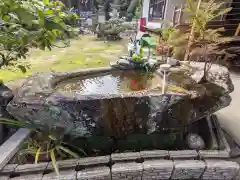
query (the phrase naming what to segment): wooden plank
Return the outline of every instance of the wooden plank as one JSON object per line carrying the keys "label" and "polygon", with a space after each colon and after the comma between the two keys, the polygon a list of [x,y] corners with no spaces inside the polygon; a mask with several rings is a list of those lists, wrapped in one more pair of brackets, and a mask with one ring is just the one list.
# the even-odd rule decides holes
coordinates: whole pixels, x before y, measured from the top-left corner
{"label": "wooden plank", "polygon": [[199,179],[200,177],[203,173],[205,169],[205,163],[203,161],[195,160],[175,160],[174,163],[174,170],[171,179],[181,180],[182,179]]}
{"label": "wooden plank", "polygon": [[5,143],[0,146],[0,169],[2,169],[13,157],[19,150],[22,146],[25,139],[29,136],[31,131],[30,130],[25,128],[21,128],[8,139]]}

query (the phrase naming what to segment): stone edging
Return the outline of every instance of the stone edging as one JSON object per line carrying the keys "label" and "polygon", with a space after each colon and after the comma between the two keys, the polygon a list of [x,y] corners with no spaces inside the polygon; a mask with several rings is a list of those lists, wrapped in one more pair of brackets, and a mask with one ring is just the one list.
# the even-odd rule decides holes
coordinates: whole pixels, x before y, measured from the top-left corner
{"label": "stone edging", "polygon": [[[2,170],[0,178],[2,180],[4,176],[10,180],[26,180],[30,179],[39,180],[61,179],[76,180],[107,180],[138,179],[142,180],[163,179],[224,179],[233,179],[239,170],[239,165],[235,162],[214,159],[202,161],[203,160],[180,160],[176,159],[172,160],[161,159],[144,159],[144,162],[126,161],[120,161],[114,162],[111,160],[113,156],[103,156],[101,157],[87,158],[68,160],[58,162],[60,170],[60,178],[52,171],[52,165],[49,163],[30,164],[20,165],[9,164]],[[132,157],[130,152],[128,157]],[[112,165],[108,164],[112,161]]]}
{"label": "stone edging", "polygon": [[[234,162],[228,161],[230,149],[223,133],[218,124],[217,117],[214,115],[209,118],[216,128],[216,129],[225,148],[219,151],[215,150],[204,150],[200,151],[192,150],[175,151],[157,150],[135,152],[117,153],[108,156],[88,157],[86,158],[58,161],[58,163],[62,179],[76,179],[81,180],[85,179],[96,180],[102,180],[109,179],[113,180],[128,179],[140,179],[144,180],[157,179],[219,179],[232,179],[237,173],[239,169],[239,165]],[[53,171],[52,163],[26,164],[22,165],[12,164],[5,165],[20,148],[23,141],[30,133],[24,129],[20,129],[17,133],[12,136],[9,141],[5,141],[5,146],[0,146],[0,152],[4,150],[9,142],[15,142],[14,148],[6,151],[8,155],[4,158],[2,158],[1,167],[5,166],[0,173],[0,180],[8,179],[9,180],[25,180],[29,179],[33,180],[55,179],[59,179]],[[22,139],[17,142],[10,140],[21,135]]]}

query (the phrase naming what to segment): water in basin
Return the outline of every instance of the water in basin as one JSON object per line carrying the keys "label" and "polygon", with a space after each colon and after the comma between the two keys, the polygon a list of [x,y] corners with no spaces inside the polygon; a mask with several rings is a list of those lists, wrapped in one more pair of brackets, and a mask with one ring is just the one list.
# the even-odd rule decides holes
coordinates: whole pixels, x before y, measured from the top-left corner
{"label": "water in basin", "polygon": [[56,87],[57,90],[61,92],[71,92],[83,95],[98,94],[116,94],[120,93],[137,91],[153,89],[161,85],[161,77],[157,75],[152,73],[148,73],[141,71],[115,71],[113,72],[106,73],[95,75],[78,77],[62,81]]}

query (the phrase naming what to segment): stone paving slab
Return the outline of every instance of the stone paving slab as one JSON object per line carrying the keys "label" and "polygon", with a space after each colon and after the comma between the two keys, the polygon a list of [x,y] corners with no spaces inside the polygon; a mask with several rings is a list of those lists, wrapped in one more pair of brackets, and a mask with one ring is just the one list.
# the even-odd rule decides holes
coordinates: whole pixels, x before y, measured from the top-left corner
{"label": "stone paving slab", "polygon": [[99,164],[99,165],[102,164],[106,164],[110,162],[110,155],[108,156],[103,156],[93,157],[89,157],[78,159],[78,165],[83,166],[87,166]]}
{"label": "stone paving slab", "polygon": [[35,174],[25,175],[21,175],[10,179],[13,180],[42,180],[43,176],[43,174],[41,173],[39,174]]}
{"label": "stone paving slab", "polygon": [[111,180],[111,175],[110,168],[105,166],[101,167],[88,168],[84,170],[78,172],[77,175],[77,180]]}
{"label": "stone paving slab", "polygon": [[143,174],[142,179],[147,180],[163,180],[168,179],[170,178],[174,167],[173,166],[173,162],[170,160],[151,160],[143,162]]}
{"label": "stone paving slab", "polygon": [[142,179],[142,175],[143,167],[142,163],[134,163],[130,162],[132,163],[117,163],[112,166],[112,172],[111,170],[112,176],[112,180],[118,180],[122,179],[131,180],[140,180]]}
{"label": "stone paving slab", "polygon": [[[148,159],[142,163],[121,161],[123,162],[117,162],[110,167],[102,165],[96,166],[91,166],[81,169],[77,172],[75,168],[67,170],[60,170],[60,176],[57,176],[55,172],[50,172],[44,171],[40,165],[42,172],[39,170],[36,171],[36,168],[31,168],[23,169],[24,166],[9,165],[4,168],[5,174],[1,172],[0,175],[0,180],[163,180],[167,179],[172,180],[181,180],[185,179],[188,180],[193,179],[214,180],[216,179],[221,180],[230,179],[234,179],[237,174],[239,170],[239,166],[236,162],[216,159],[208,160],[189,160],[177,159],[173,160],[157,159]],[[17,176],[9,178],[10,174]],[[12,171],[13,171],[9,173],[9,176],[6,175],[6,172]],[[69,163],[72,161],[65,161]],[[34,170],[31,173],[30,170]],[[74,168],[75,164],[72,165]],[[20,171],[22,168],[23,172]],[[49,167],[51,167],[49,162]]]}
{"label": "stone paving slab", "polygon": [[9,173],[14,171],[18,165],[19,164],[9,164],[5,166],[0,172],[3,173]]}
{"label": "stone paving slab", "polygon": [[206,160],[205,162],[207,167],[202,176],[202,178],[203,180],[218,179],[224,179],[229,180],[234,178],[237,174],[239,170],[239,166],[236,162],[219,160]]}
{"label": "stone paving slab", "polygon": [[120,161],[133,161],[141,158],[141,157],[139,152],[131,152],[127,153],[116,153],[111,155],[111,160],[115,162]]}
{"label": "stone paving slab", "polygon": [[9,176],[0,176],[0,180],[9,180]]}
{"label": "stone paving slab", "polygon": [[183,150],[179,151],[169,151],[170,160],[171,159],[194,159],[198,157],[198,152],[195,150]]}
{"label": "stone paving slab", "polygon": [[228,152],[224,150],[219,151],[215,150],[200,150],[199,153],[199,155],[201,159],[212,158],[229,158],[230,156],[229,152]]}
{"label": "stone paving slab", "polygon": [[19,165],[15,168],[14,172],[19,173],[21,172],[22,173],[34,172],[43,171],[47,168],[48,163],[40,163],[36,164],[29,164]]}
{"label": "stone paving slab", "polygon": [[140,151],[140,154],[141,158],[147,159],[158,158],[165,158],[169,157],[169,152],[164,150],[152,150],[147,151]]}
{"label": "stone paving slab", "polygon": [[174,163],[174,169],[172,174],[171,179],[177,180],[186,179],[199,179],[203,173],[205,169],[205,163],[203,161],[193,160],[175,160]]}
{"label": "stone paving slab", "polygon": [[[60,170],[65,169],[73,169],[78,165],[79,159],[70,159],[68,160],[64,160],[58,161],[58,166]],[[46,170],[50,170],[53,169],[52,163],[48,163],[47,168],[46,166]]]}
{"label": "stone paving slab", "polygon": [[76,180],[77,174],[78,173],[74,170],[69,170],[65,171],[60,171],[60,175],[58,177],[58,174],[57,176],[55,172],[50,173],[43,176],[42,180]]}

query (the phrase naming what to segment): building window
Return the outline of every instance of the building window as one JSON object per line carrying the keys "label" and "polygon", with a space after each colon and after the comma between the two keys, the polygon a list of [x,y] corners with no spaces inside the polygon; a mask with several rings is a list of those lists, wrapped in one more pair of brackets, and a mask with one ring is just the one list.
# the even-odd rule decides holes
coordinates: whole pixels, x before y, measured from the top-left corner
{"label": "building window", "polygon": [[165,4],[165,0],[150,0],[149,13],[149,21],[160,20],[164,18]]}
{"label": "building window", "polygon": [[84,12],[91,11],[91,1],[89,0],[80,0],[80,11]]}

